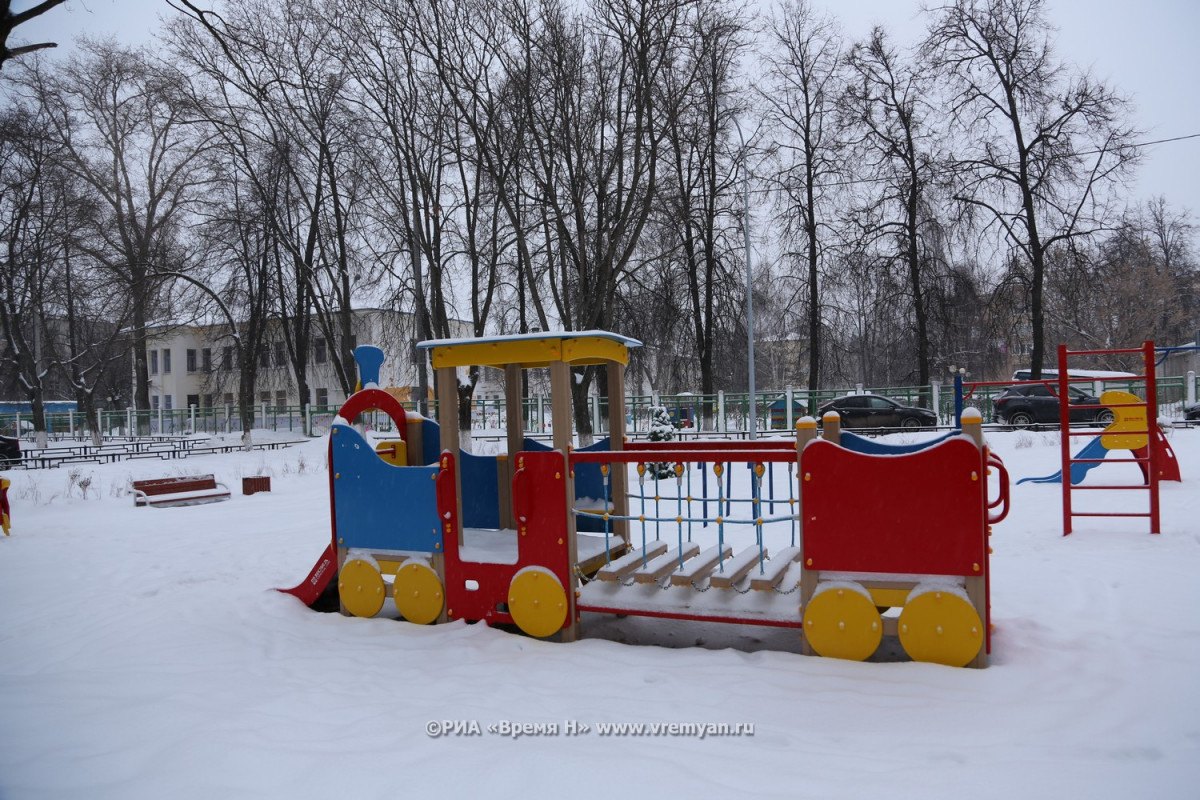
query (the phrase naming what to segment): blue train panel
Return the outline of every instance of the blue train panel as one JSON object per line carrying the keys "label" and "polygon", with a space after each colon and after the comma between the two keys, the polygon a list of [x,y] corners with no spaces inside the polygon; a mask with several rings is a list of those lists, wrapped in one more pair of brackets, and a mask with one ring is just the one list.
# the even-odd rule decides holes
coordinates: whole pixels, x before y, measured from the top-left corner
{"label": "blue train panel", "polygon": [[464,527],[474,528],[497,529],[501,527],[499,516],[499,498],[498,461],[495,456],[481,456],[461,451],[459,464],[462,493],[462,523]]}
{"label": "blue train panel", "polygon": [[[435,421],[428,419],[423,419],[421,424],[423,449],[421,455],[420,464],[425,465],[436,464],[439,460],[441,454],[440,435],[440,426]],[[414,460],[410,453],[409,460]]]}
{"label": "blue train panel", "polygon": [[351,425],[334,425],[331,433],[330,468],[333,473],[334,520],[340,545],[354,548],[440,552],[442,544],[441,526],[438,519],[434,478],[439,470],[437,466],[398,467],[387,463],[377,456],[372,446]]}

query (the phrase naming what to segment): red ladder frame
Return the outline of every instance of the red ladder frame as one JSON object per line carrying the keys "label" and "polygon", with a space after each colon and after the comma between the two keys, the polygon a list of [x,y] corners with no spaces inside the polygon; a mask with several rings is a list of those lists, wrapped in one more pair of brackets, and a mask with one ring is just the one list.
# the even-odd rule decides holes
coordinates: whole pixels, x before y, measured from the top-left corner
{"label": "red ladder frame", "polygon": [[[1151,426],[1157,425],[1157,393],[1155,369],[1155,349],[1152,341],[1147,341],[1139,348],[1071,351],[1061,344],[1058,348],[1058,384],[1061,440],[1064,537],[1072,532],[1072,518],[1077,517],[1149,517],[1152,535],[1160,533],[1158,461],[1160,457],[1160,446]],[[1073,486],[1071,479],[1071,464],[1091,461],[1095,459],[1074,459],[1071,455],[1071,436],[1095,436],[1092,430],[1071,430],[1069,384],[1067,360],[1069,356],[1122,354],[1141,353],[1144,361],[1144,370],[1145,398],[1143,402],[1132,404],[1117,404],[1118,407],[1145,407],[1146,430],[1142,431],[1124,431],[1131,434],[1143,433],[1147,436],[1146,457],[1107,459],[1115,463],[1128,462],[1144,464],[1143,472],[1147,475],[1146,483],[1141,485],[1111,485]],[[1149,492],[1149,512],[1078,512],[1073,509],[1071,492],[1090,490],[1145,490]]]}

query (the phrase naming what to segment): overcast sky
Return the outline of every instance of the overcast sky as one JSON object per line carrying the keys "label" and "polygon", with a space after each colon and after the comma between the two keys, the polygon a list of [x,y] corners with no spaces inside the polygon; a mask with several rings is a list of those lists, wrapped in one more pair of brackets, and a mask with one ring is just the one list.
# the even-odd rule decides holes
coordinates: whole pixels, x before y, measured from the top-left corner
{"label": "overcast sky", "polygon": [[[1134,99],[1138,127],[1145,131],[1142,142],[1200,134],[1200,48],[1195,40],[1200,33],[1200,2],[1196,0],[1049,0],[1050,17],[1059,30],[1058,50],[1062,57],[1088,69]],[[160,14],[174,13],[164,0],[71,0],[18,30],[18,38],[34,41],[58,41],[64,45],[80,32],[114,36],[126,42],[148,42]],[[1185,207],[1200,218],[1200,136],[1187,140],[1155,145],[1144,150],[1145,161],[1129,194],[1132,202],[1163,194],[1174,207]],[[919,37],[925,24],[917,0],[848,0],[824,4],[839,18],[848,37],[862,38],[875,23],[885,25],[898,42],[910,42]],[[34,0],[12,0],[14,12],[34,5]]]}

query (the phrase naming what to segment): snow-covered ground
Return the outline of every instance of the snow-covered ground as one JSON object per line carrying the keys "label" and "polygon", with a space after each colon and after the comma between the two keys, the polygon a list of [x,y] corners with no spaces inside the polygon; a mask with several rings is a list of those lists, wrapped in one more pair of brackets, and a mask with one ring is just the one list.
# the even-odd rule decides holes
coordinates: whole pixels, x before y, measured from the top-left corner
{"label": "snow-covered ground", "polygon": [[[462,622],[429,627],[316,613],[271,587],[295,585],[305,575],[328,540],[328,498],[323,441],[275,451],[12,473],[13,536],[0,541],[0,799],[41,798],[300,798],[729,796],[734,797],[1164,797],[1200,797],[1200,429],[1170,433],[1185,481],[1162,484],[1162,536],[1150,536],[1145,519],[1085,519],[1064,539],[1058,485],[1013,486],[1013,510],[993,536],[993,654],[986,671],[899,661],[893,651],[868,664],[802,657],[792,631],[651,620],[584,617],[584,641],[561,645]],[[172,509],[137,509],[124,493],[130,479],[211,471],[235,490],[231,502]],[[1060,457],[1055,433],[996,433],[988,438],[1015,478],[1053,473]],[[600,735],[598,723],[751,723],[752,736]],[[1120,484],[1141,481],[1134,466],[1113,464],[1089,475]],[[271,493],[241,496],[241,476],[271,475]],[[557,724],[558,734],[504,736],[504,725]],[[1089,492],[1086,502],[1135,506],[1133,492]]]}

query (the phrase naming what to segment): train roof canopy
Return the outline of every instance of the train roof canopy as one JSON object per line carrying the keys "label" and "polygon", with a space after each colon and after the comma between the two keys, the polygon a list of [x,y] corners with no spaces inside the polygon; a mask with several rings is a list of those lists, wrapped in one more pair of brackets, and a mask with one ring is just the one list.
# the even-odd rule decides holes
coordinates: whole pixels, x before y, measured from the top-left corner
{"label": "train roof canopy", "polygon": [[560,361],[575,365],[599,364],[610,361],[628,365],[629,348],[642,346],[640,341],[614,333],[598,330],[573,332],[545,332],[473,338],[426,340],[416,346],[431,351],[431,361],[434,368],[469,366],[473,365],[502,368],[509,365],[518,365],[525,369],[545,367],[554,362]]}

